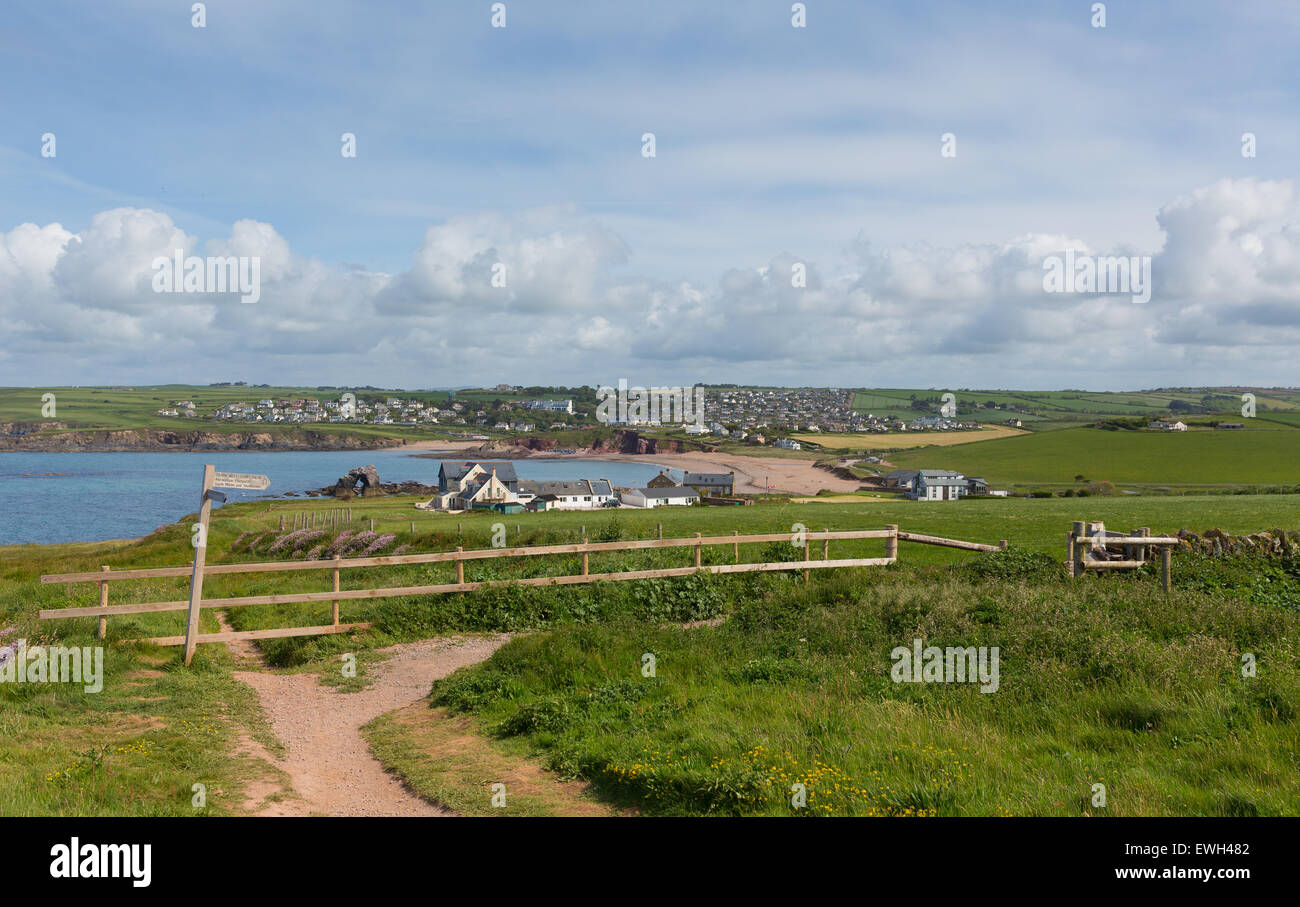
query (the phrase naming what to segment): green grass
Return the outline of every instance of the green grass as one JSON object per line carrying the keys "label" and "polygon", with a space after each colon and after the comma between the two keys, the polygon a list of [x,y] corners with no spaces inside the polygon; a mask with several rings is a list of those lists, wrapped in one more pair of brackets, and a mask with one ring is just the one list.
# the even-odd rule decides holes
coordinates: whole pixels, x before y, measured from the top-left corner
{"label": "green grass", "polygon": [[1159,432],[1155,431],[1111,431],[1077,428],[941,448],[920,448],[893,454],[889,460],[899,468],[944,468],[984,477],[994,484],[1039,484],[1080,485],[1073,477],[1083,474],[1089,482],[1105,480],[1125,484],[1253,486],[1300,484],[1300,432],[1278,426],[1276,430]]}
{"label": "green grass", "polygon": [[[106,689],[97,695],[59,685],[0,685],[0,814],[192,814],[190,785],[209,784],[209,812],[238,812],[252,762],[234,753],[239,735],[266,735],[252,692],[231,677],[231,662],[223,646],[201,645],[194,670],[179,669],[179,649],[122,643],[125,639],[182,633],[183,611],[110,617]],[[414,497],[351,501],[355,527],[393,533],[414,551],[490,547],[494,523],[504,523],[510,546],[570,542],[580,539],[653,538],[661,521],[665,536],[791,531],[797,522],[815,529],[875,528],[895,522],[907,530],[985,542],[1006,538],[1021,548],[1063,559],[1063,535],[1073,519],[1105,520],[1112,528],[1150,527],[1156,533],[1216,526],[1234,534],[1278,526],[1297,529],[1295,498],[1284,494],[1130,498],[968,500],[950,505],[914,502],[762,504],[749,507],[527,514],[516,516],[430,514],[413,510]],[[676,639],[658,625],[742,613],[756,603],[800,621],[808,606],[802,596],[845,595],[855,588],[873,588],[885,578],[918,602],[937,588],[952,602],[963,595],[943,571],[971,560],[970,553],[901,543],[900,569],[852,571],[834,577],[817,573],[809,590],[787,575],[691,578],[544,589],[509,587],[473,594],[342,603],[342,619],[377,621],[376,629],[352,635],[266,641],[263,650],[273,664],[289,669],[336,673],[339,652],[357,652],[362,676],[342,689],[360,688],[379,647],[451,632],[535,630],[594,633],[593,663],[605,663],[622,649],[648,651],[640,640]],[[97,571],[102,563],[118,568],[185,565],[191,560],[189,518],[136,541],[0,547],[0,626],[34,642],[94,645],[94,618],[39,622],[37,610],[95,603],[94,585],[40,585],[40,573]],[[265,553],[230,552],[241,532],[276,533],[281,516],[345,506],[328,500],[235,503],[216,510],[210,536],[209,563],[268,559]],[[1037,606],[1040,621],[1068,623],[1081,613],[1096,627],[1096,609],[1119,613],[1147,596],[1154,583],[1149,579],[1109,584],[1115,595],[1094,601],[1086,591],[1101,585],[1049,586],[1036,598],[1028,586],[1018,594],[1025,621]],[[312,572],[209,577],[204,594],[215,597],[329,589],[329,574]],[[230,619],[240,629],[328,623],[328,604],[231,608]],[[454,568],[443,564],[344,571],[343,589],[452,581]],[[576,555],[468,563],[467,579],[502,579],[579,571]],[[591,555],[592,572],[688,565],[690,548]],[[186,597],[185,578],[113,583],[109,602],[176,600]],[[767,659],[787,657],[775,637],[760,632],[748,643],[726,630],[719,636],[768,674]],[[832,557],[880,556],[882,541],[834,542]],[[793,557],[791,545],[742,545],[742,561]],[[730,563],[731,547],[705,549],[704,563]],[[47,775],[71,770],[74,781],[45,781]],[[212,612],[204,612],[202,632],[218,628]],[[883,719],[882,706],[866,704],[864,713]],[[1232,641],[1243,646],[1257,638],[1238,632]],[[1205,708],[1218,715],[1220,700],[1205,699]]]}
{"label": "green grass", "polygon": [[[589,781],[606,801],[654,815],[1238,815],[1295,815],[1300,809],[1300,758],[1294,745],[1300,679],[1294,642],[1300,630],[1300,562],[1275,570],[1270,587],[1254,582],[1259,566],[1177,560],[1175,595],[1166,598],[1150,574],[1068,581],[1051,562],[1013,551],[979,558],[982,572],[968,566],[862,570],[820,578],[807,588],[791,577],[765,585],[723,626],[686,629],[637,622],[573,627],[512,641],[487,662],[436,683],[431,704],[474,716],[497,739],[522,741],[541,752],[549,769]],[[998,646],[1001,656],[999,690],[987,695],[966,684],[896,684],[890,680],[890,651],[916,638],[928,645]],[[1258,658],[1259,676],[1246,680],[1238,671],[1244,651]],[[795,810],[789,802],[795,782],[807,786],[807,809]],[[1095,783],[1107,787],[1106,808],[1091,805]],[[655,677],[640,671],[646,652],[656,656]]]}

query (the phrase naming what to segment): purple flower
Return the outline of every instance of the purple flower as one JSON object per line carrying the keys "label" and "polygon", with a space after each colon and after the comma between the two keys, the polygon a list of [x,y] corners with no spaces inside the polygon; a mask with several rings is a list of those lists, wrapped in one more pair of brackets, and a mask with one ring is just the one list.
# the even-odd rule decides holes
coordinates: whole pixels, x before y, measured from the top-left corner
{"label": "purple flower", "polygon": [[360,554],[363,557],[369,556],[378,552],[389,545],[394,541],[396,536],[391,534],[387,534],[379,537]]}
{"label": "purple flower", "polygon": [[353,530],[346,530],[338,535],[325,552],[326,556],[331,557],[338,555],[346,548],[353,534]]}

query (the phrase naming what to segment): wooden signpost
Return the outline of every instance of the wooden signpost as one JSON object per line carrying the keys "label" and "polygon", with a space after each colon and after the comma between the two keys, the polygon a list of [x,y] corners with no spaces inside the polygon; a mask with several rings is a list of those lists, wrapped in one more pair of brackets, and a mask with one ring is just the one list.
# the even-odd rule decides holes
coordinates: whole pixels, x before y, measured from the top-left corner
{"label": "wooden signpost", "polygon": [[269,477],[262,475],[226,473],[216,473],[212,464],[205,464],[197,529],[192,539],[195,552],[192,571],[184,649],[184,664],[188,666],[192,660],[197,643],[208,530],[213,499],[224,503],[226,499],[224,494],[213,489],[217,487],[241,489],[263,490],[269,486]]}

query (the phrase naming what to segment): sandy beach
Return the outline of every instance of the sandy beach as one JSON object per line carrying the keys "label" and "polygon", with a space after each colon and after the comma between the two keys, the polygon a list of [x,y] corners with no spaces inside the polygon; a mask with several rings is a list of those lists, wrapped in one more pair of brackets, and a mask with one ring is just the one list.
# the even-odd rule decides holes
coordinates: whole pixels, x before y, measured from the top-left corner
{"label": "sandy beach", "polygon": [[[639,455],[580,449],[571,454],[527,451],[516,449],[492,453],[491,457],[498,459],[569,459],[649,462],[684,471],[703,472],[735,472],[735,492],[749,494],[770,492],[806,495],[813,495],[824,489],[839,493],[853,492],[860,487],[858,482],[842,479],[814,466],[811,460],[754,456],[716,452],[662,453]],[[467,441],[416,441],[403,447],[410,450],[451,451],[477,450],[483,442]]]}

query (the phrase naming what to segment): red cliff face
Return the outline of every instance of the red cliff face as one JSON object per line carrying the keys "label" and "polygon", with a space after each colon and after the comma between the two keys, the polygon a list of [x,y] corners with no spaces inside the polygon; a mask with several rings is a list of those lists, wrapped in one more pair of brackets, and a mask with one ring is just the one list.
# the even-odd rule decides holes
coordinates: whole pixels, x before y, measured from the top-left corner
{"label": "red cliff face", "polygon": [[641,436],[635,430],[618,431],[609,441],[598,441],[593,444],[593,449],[610,451],[627,454],[642,455],[661,453],[681,453],[687,448],[678,440],[662,440]]}

